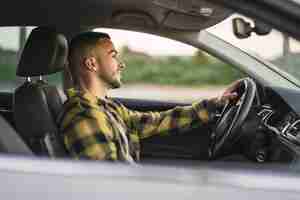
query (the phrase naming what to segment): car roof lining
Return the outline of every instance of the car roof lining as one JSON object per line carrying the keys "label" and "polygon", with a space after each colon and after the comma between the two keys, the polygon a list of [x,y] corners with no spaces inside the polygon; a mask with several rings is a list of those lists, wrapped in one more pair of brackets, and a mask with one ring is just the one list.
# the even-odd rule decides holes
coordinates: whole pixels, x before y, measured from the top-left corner
{"label": "car roof lining", "polygon": [[[68,28],[83,26],[86,27],[97,24],[97,23],[102,24],[111,16],[111,0],[84,0],[75,0],[71,1],[72,3],[68,1],[53,0],[49,1],[29,0],[25,1],[12,0],[6,1],[1,5],[0,20],[0,26],[52,26],[59,27],[63,28],[64,26]],[[11,13],[18,13],[15,15]]]}
{"label": "car roof lining", "polygon": [[[259,1],[245,1],[239,0],[235,1],[221,0],[171,0],[167,1],[159,0],[146,0],[142,1],[138,0],[74,0],[71,2],[64,0],[46,0],[48,1],[32,0],[22,1],[16,0],[2,1],[0,16],[0,26],[53,26],[58,28],[67,32],[75,32],[103,26],[107,25],[111,25],[111,18],[115,12],[134,11],[144,11],[159,23],[161,20],[161,15],[173,10],[179,12],[170,5],[169,8],[162,8],[165,6],[155,6],[153,2],[181,2],[190,2],[191,6],[195,2],[200,4],[209,2],[221,6],[225,13],[230,14],[230,10],[234,10],[253,18],[261,20],[282,31],[290,34],[296,38],[300,39],[300,33],[298,29],[300,22],[300,13],[299,15],[300,4],[293,0],[277,1],[269,0]],[[200,24],[197,30],[205,28]],[[218,20],[213,22],[218,23]],[[167,28],[165,27],[157,27],[160,28]],[[139,6],[141,4],[144,6]]]}
{"label": "car roof lining", "polygon": [[[174,29],[183,31],[192,30],[200,30],[210,26],[214,25],[230,15],[230,11],[221,7],[210,4],[205,0],[194,1],[190,0],[177,0],[178,8],[175,8],[170,5],[165,6],[157,3],[165,1],[154,0],[146,0],[142,1],[138,0],[73,0],[71,4],[69,1],[53,0],[44,1],[34,0],[21,1],[15,0],[11,0],[1,4],[0,21],[0,26],[52,26],[64,30],[79,30],[108,25],[117,25],[150,26],[147,28]],[[207,13],[202,13],[209,8],[213,11],[209,17]],[[195,8],[193,2],[199,2]],[[12,11],[17,14],[13,15]],[[124,17],[126,18],[121,18],[120,15]]]}

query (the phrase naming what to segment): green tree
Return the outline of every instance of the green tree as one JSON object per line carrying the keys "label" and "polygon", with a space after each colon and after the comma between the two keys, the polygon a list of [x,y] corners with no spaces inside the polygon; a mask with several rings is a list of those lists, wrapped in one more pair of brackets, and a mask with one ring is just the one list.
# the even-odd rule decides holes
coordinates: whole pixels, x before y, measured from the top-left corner
{"label": "green tree", "polygon": [[210,59],[208,54],[201,50],[200,50],[196,51],[196,52],[192,58],[192,60],[193,64],[200,65],[205,65],[211,63]]}

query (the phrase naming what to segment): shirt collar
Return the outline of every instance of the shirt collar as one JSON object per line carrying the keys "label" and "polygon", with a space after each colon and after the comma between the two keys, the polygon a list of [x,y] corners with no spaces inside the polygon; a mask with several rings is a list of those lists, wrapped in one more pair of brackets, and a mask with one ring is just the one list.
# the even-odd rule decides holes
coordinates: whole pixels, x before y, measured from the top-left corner
{"label": "shirt collar", "polygon": [[73,97],[78,96],[86,100],[91,103],[96,104],[100,104],[98,105],[102,104],[107,103],[107,98],[99,98],[95,96],[89,92],[88,91],[76,90],[75,88],[71,88],[67,90],[67,94],[68,98],[72,98]]}

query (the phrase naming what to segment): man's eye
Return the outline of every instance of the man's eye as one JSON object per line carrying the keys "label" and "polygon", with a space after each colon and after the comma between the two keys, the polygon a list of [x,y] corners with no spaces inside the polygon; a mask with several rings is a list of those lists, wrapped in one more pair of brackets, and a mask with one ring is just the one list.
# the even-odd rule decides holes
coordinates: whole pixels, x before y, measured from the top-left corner
{"label": "man's eye", "polygon": [[115,58],[117,57],[117,54],[116,53],[112,53],[112,57]]}

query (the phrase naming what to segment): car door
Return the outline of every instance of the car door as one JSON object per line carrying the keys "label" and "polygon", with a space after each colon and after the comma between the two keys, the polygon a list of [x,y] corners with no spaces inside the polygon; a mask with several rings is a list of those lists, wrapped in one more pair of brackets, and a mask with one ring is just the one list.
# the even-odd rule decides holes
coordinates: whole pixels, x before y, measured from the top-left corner
{"label": "car door", "polygon": [[[97,29],[94,31],[105,32],[112,36],[112,40],[118,48],[120,58],[127,66],[122,74],[123,86],[119,89],[110,90],[110,95],[130,109],[143,112],[154,111],[163,111],[175,108],[177,106],[189,106],[194,102],[198,102],[204,99],[215,97],[221,93],[225,85],[243,76],[239,71],[215,58],[203,51],[188,45],[164,38],[148,34],[112,29]],[[211,127],[204,126],[196,129],[191,129],[183,134],[166,136],[155,136],[142,140],[142,158],[160,157],[175,158],[197,159],[208,160],[208,149],[210,142]],[[141,48],[140,42],[151,41],[145,48]]]}

